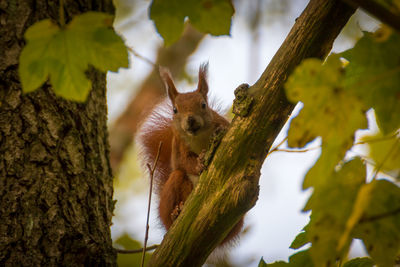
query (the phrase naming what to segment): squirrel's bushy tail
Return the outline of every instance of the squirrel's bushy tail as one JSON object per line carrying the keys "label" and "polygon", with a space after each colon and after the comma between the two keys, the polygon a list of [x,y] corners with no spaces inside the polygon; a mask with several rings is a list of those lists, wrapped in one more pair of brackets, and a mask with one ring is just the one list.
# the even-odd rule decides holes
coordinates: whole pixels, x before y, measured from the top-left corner
{"label": "squirrel's bushy tail", "polygon": [[136,138],[136,142],[139,146],[139,152],[142,166],[147,170],[146,164],[153,166],[158,151],[159,143],[162,142],[162,146],[154,175],[154,181],[156,186],[156,190],[159,190],[162,185],[166,182],[171,171],[170,162],[172,137],[173,135],[171,127],[172,115],[171,113],[172,107],[169,101],[164,101],[156,106],[147,118],[145,118],[140,127]]}

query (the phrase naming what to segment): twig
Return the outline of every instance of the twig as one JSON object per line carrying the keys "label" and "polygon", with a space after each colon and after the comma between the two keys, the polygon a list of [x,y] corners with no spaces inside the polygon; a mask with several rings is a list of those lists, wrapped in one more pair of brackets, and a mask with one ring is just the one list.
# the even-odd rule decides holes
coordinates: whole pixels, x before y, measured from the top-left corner
{"label": "twig", "polygon": [[[123,249],[114,248],[115,251],[120,254],[128,254],[141,253],[143,252],[143,248],[131,250],[127,250]],[[148,247],[147,246],[146,251],[148,251],[153,250],[157,248],[159,245],[153,245]]]}
{"label": "twig", "polygon": [[319,147],[314,147],[306,149],[280,149],[276,148],[274,152],[284,152],[301,153],[307,152],[321,148],[321,146],[317,146]]}
{"label": "twig", "polygon": [[148,202],[148,206],[146,222],[146,229],[145,233],[144,246],[142,252],[142,254],[141,267],[145,266],[144,265],[145,254],[147,245],[148,238],[149,224],[149,218],[150,212],[151,200],[153,184],[154,172],[156,168],[159,158],[160,153],[162,146],[162,141],[160,141],[158,149],[157,154],[152,167],[148,163],[147,166],[149,171],[150,177],[150,189]]}
{"label": "twig", "polygon": [[321,148],[321,146],[305,149],[282,149],[278,148],[287,140],[287,137],[285,137],[280,143],[268,152],[267,156],[274,152],[283,152],[298,153],[302,153],[310,151]]}
{"label": "twig", "polygon": [[268,155],[276,151],[277,151],[278,148],[282,145],[283,145],[283,143],[288,139],[287,135],[281,142],[268,152],[267,156],[268,158]]}
{"label": "twig", "polygon": [[135,56],[141,59],[147,63],[153,66],[157,66],[158,65],[151,60],[143,56],[137,52],[131,47],[127,46],[128,50]]}

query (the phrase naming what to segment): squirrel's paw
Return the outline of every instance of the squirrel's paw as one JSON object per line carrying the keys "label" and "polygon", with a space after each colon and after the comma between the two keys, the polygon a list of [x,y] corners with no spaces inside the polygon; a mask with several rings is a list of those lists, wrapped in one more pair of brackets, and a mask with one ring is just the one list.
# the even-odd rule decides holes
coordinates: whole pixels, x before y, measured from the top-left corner
{"label": "squirrel's paw", "polygon": [[205,162],[206,156],[207,151],[204,148],[198,156],[198,159],[196,171],[197,171],[200,176],[201,172],[203,172],[206,168]]}
{"label": "squirrel's paw", "polygon": [[171,218],[173,222],[179,215],[183,208],[184,203],[183,202],[182,200],[178,205],[177,204],[171,213]]}

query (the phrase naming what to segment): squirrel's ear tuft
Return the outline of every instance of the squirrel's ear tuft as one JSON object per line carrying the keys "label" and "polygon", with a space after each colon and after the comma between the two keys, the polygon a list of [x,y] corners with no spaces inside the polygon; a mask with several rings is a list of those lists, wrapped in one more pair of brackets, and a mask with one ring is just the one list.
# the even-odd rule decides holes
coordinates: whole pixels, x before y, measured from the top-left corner
{"label": "squirrel's ear tuft", "polygon": [[173,81],[172,76],[168,68],[160,66],[159,67],[159,72],[162,79],[165,85],[169,97],[173,104],[175,98],[178,94],[178,92],[175,86]]}
{"label": "squirrel's ear tuft", "polygon": [[208,74],[208,62],[201,64],[199,70],[199,78],[197,91],[201,93],[205,99],[206,100],[207,100],[208,88],[207,78]]}

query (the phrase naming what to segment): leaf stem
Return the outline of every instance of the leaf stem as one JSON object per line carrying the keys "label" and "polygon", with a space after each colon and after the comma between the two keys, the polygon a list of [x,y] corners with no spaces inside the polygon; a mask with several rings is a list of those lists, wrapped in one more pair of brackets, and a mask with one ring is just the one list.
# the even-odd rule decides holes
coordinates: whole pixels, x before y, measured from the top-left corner
{"label": "leaf stem", "polygon": [[[143,252],[143,248],[131,250],[127,250],[123,249],[114,248],[115,251],[120,254],[132,254],[139,253]],[[151,245],[153,246],[146,247],[146,249],[144,250],[148,251],[156,249],[159,245]]]}
{"label": "leaf stem", "polygon": [[281,142],[269,151],[266,157],[268,157],[268,155],[278,150],[281,145],[283,145],[288,138],[287,136],[281,141],[279,141]]}
{"label": "leaf stem", "polygon": [[281,149],[277,148],[272,151],[273,152],[283,152],[298,153],[302,153],[307,152],[321,148],[321,146],[317,146],[319,147],[315,147],[304,149]]}
{"label": "leaf stem", "polygon": [[141,59],[147,63],[153,66],[157,66],[158,65],[151,60],[140,54],[135,50],[131,47],[130,46],[126,46],[129,51],[135,56],[140,59]]}

